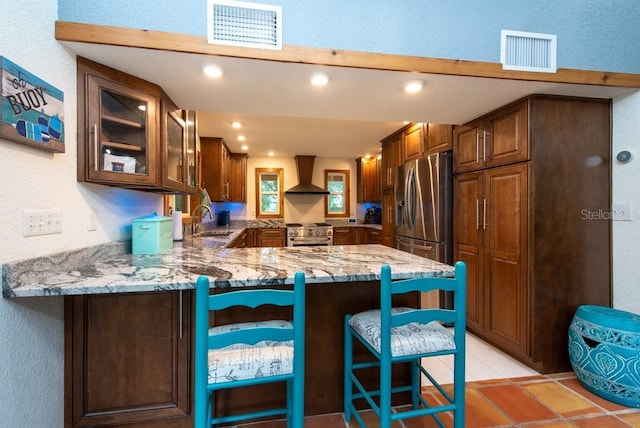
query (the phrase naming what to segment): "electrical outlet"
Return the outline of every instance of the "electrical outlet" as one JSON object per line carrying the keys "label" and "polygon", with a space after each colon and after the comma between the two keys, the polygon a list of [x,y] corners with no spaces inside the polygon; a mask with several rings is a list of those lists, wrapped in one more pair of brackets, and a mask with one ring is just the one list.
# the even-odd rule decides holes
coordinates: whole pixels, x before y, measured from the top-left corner
{"label": "electrical outlet", "polygon": [[31,236],[61,233],[62,229],[61,218],[61,210],[23,210],[23,237]]}
{"label": "electrical outlet", "polygon": [[88,213],[87,224],[87,230],[89,231],[93,231],[97,230],[97,211],[93,209],[90,209]]}

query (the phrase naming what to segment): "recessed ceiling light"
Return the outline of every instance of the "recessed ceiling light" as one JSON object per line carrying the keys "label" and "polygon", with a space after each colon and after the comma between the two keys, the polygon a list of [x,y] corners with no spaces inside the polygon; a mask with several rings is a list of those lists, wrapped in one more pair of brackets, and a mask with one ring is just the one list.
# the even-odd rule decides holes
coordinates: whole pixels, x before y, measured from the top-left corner
{"label": "recessed ceiling light", "polygon": [[241,122],[235,121],[231,123],[231,126],[236,129],[241,128],[242,126]]}
{"label": "recessed ceiling light", "polygon": [[312,75],[310,80],[313,86],[326,86],[329,80],[329,76],[327,73],[321,72],[317,72]]}
{"label": "recessed ceiling light", "polygon": [[246,137],[243,135],[238,135],[237,138],[238,141],[246,141]]}
{"label": "recessed ceiling light", "polygon": [[421,80],[413,80],[405,83],[404,87],[404,91],[408,93],[414,93],[418,92],[422,90],[426,83],[425,81]]}
{"label": "recessed ceiling light", "polygon": [[223,76],[224,74],[224,69],[221,67],[215,64],[206,64],[208,65],[204,65],[202,69],[204,74],[212,78],[219,78]]}
{"label": "recessed ceiling light", "polygon": [[370,159],[371,157],[371,155],[369,154],[367,154],[363,157],[366,159]]}
{"label": "recessed ceiling light", "polygon": [[250,148],[246,145],[242,145],[241,148],[243,151],[246,151]]}
{"label": "recessed ceiling light", "polygon": [[276,155],[275,154],[273,151],[269,151],[267,154],[272,157]]}

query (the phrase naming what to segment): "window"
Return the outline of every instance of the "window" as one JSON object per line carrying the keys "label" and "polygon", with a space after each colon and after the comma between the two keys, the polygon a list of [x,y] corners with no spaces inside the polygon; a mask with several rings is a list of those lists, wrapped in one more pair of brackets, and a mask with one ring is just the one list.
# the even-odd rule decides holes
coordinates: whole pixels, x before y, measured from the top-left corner
{"label": "window", "polygon": [[350,187],[349,170],[325,170],[325,185],[329,193],[326,197],[325,212],[325,217],[349,217],[350,201]]}
{"label": "window", "polygon": [[283,217],[283,192],[282,188],[283,182],[283,169],[279,168],[256,168],[256,218],[279,218]]}

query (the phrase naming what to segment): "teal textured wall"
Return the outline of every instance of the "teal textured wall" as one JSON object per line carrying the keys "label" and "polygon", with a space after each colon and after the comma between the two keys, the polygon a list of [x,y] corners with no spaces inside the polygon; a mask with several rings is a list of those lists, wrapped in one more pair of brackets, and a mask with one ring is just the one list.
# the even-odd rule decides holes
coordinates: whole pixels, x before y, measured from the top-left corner
{"label": "teal textured wall", "polygon": [[[566,68],[640,73],[640,0],[541,0],[533,1],[511,0],[441,0],[437,1],[421,0],[275,0],[254,2],[283,6],[283,42],[289,45],[341,49],[359,51],[494,62],[500,62],[500,30],[505,29],[554,34],[558,35],[558,67]],[[201,35],[206,35],[206,0],[157,0],[151,1],[105,0],[87,5],[86,0],[58,0],[58,14],[60,20]]]}

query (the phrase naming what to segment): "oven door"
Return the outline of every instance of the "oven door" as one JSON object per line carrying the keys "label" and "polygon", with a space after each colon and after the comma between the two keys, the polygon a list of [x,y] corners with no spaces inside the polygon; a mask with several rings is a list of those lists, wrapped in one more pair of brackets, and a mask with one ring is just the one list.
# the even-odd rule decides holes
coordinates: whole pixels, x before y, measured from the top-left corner
{"label": "oven door", "polygon": [[287,237],[287,247],[310,246],[327,246],[332,245],[334,239],[330,236],[325,237],[312,238],[306,237]]}

